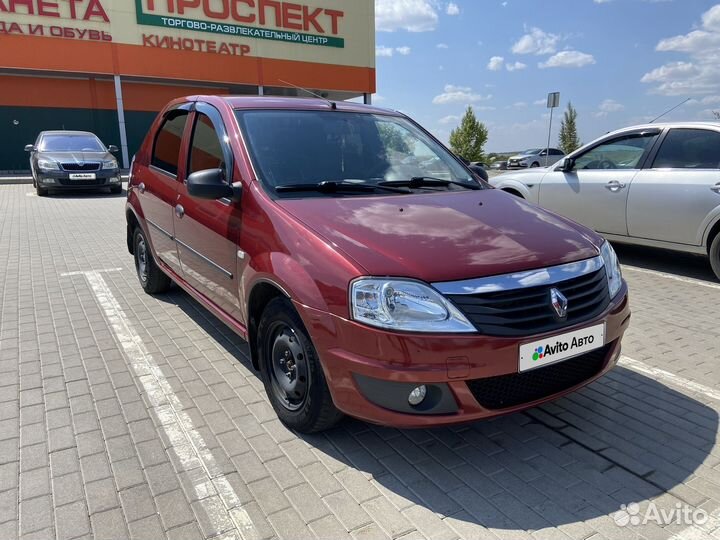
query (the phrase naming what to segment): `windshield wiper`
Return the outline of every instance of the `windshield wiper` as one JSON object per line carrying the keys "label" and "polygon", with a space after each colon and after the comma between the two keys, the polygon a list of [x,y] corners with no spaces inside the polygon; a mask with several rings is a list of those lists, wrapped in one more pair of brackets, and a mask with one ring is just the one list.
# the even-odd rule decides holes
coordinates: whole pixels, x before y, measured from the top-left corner
{"label": "windshield wiper", "polygon": [[312,191],[323,193],[335,193],[339,192],[358,193],[372,193],[381,190],[396,193],[407,194],[412,193],[408,190],[379,184],[363,184],[348,182],[323,181],[318,183],[293,184],[281,185],[274,188],[276,192],[281,193],[303,192]]}
{"label": "windshield wiper", "polygon": [[467,189],[476,190],[483,189],[480,185],[476,183],[465,182],[438,178],[429,176],[417,176],[407,180],[394,180],[381,182],[377,185],[384,186],[406,186],[412,189],[423,187],[456,185]]}

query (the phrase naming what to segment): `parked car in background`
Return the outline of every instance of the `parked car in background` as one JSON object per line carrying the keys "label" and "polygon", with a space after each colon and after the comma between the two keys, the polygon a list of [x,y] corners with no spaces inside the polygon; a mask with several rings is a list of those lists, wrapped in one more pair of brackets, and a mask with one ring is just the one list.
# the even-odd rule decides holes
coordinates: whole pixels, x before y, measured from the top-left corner
{"label": "parked car in background", "polygon": [[494,186],[564,215],[601,233],[610,240],[700,254],[708,256],[715,274],[720,278],[720,123],[669,123],[635,126],[615,131],[596,140],[576,151],[550,169],[505,174],[492,180]]}
{"label": "parked car in background", "polygon": [[39,134],[35,143],[26,145],[25,150],[30,153],[30,165],[34,186],[39,196],[45,196],[50,189],[61,191],[77,189],[109,189],[111,193],[121,193],[122,189],[118,160],[111,154],[119,150],[115,145],[106,148],[94,133],[78,131],[44,131]]}
{"label": "parked car in background", "polygon": [[345,413],[374,423],[415,428],[464,422],[524,409],[573,391],[603,375],[615,365],[630,318],[626,287],[612,246],[591,230],[478,182],[462,162],[419,125],[398,112],[356,104],[317,99],[197,96],[175,100],[162,110],[137,153],[131,171],[126,209],[128,250],[133,254],[140,284],[149,295],[166,291],[172,280],[249,342],[252,363],[259,371],[273,409],[285,424],[304,433],[330,428]]}
{"label": "parked car in background", "polygon": [[531,168],[546,167],[554,164],[565,155],[561,150],[554,148],[547,149],[545,148],[536,148],[527,150],[509,158],[507,162],[507,168]]}
{"label": "parked car in background", "polygon": [[505,160],[501,161],[497,161],[491,164],[489,168],[491,169],[489,170],[507,170],[507,162],[508,161]]}

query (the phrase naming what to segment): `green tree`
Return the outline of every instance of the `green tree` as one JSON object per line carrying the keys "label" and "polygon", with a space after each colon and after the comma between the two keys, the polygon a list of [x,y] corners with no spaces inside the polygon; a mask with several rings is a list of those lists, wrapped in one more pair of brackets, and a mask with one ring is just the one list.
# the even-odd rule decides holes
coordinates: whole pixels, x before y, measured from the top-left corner
{"label": "green tree", "polygon": [[574,151],[582,145],[577,134],[577,127],[576,123],[577,117],[577,112],[570,102],[569,102],[562,121],[559,136],[559,147],[565,154],[569,154]]}
{"label": "green tree", "polygon": [[484,147],[488,138],[488,130],[482,122],[478,121],[472,107],[468,106],[459,126],[451,132],[449,141],[453,152],[467,161],[483,161],[484,153]]}

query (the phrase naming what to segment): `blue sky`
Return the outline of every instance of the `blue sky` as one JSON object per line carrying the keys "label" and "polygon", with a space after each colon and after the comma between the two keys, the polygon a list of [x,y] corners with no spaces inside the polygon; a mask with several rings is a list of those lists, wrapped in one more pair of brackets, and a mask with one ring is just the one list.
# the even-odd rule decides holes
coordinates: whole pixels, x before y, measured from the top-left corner
{"label": "blue sky", "polygon": [[548,92],[561,91],[561,108],[556,109],[552,140],[556,144],[558,122],[569,99],[578,110],[580,138],[586,143],[610,130],[650,120],[688,97],[692,100],[664,120],[712,120],[712,109],[720,110],[720,2],[697,0],[439,0],[376,0],[376,53],[378,92],[374,103],[406,112],[445,141],[469,104],[491,132],[485,151],[507,151],[546,144],[548,123],[545,101]]}

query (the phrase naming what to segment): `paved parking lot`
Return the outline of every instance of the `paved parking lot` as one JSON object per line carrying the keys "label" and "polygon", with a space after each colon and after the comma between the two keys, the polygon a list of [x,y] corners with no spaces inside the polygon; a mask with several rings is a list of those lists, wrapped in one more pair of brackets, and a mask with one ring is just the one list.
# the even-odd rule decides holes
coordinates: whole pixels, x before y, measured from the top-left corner
{"label": "paved parking lot", "polygon": [[[0,538],[288,538],[517,539],[720,538],[720,448],[717,441],[720,404],[720,328],[717,317],[720,287],[702,258],[624,247],[618,249],[630,287],[634,314],[621,365],[609,375],[580,392],[539,409],[484,422],[447,429],[402,431],[346,420],[330,433],[301,437],[280,425],[250,364],[246,344],[178,288],[156,299],[143,294],[125,246],[124,195],[78,194],[38,198],[29,185],[0,186]],[[687,507],[704,523],[692,525],[676,514]]]}

